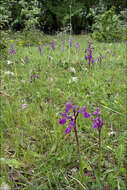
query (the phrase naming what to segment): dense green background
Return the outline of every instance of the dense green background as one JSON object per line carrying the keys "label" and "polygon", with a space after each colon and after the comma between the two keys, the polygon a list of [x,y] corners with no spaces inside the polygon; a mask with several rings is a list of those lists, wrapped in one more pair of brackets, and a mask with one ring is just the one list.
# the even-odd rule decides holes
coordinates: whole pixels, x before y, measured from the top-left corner
{"label": "dense green background", "polygon": [[71,19],[72,29],[74,33],[80,33],[83,31],[90,31],[91,29],[92,24],[94,20],[93,15],[89,16],[88,16],[91,11],[90,10],[92,7],[95,13],[95,14],[102,13],[103,13],[108,10],[113,6],[115,7],[115,11],[117,15],[118,14],[126,8],[126,0],[91,0],[89,1],[83,0],[32,0],[1,0],[0,7],[0,28],[18,30],[22,30],[26,27],[29,28],[33,27],[37,29],[40,29],[47,33],[54,33],[54,32],[62,30],[63,27],[67,27],[67,31],[70,24],[70,17],[71,15]]}

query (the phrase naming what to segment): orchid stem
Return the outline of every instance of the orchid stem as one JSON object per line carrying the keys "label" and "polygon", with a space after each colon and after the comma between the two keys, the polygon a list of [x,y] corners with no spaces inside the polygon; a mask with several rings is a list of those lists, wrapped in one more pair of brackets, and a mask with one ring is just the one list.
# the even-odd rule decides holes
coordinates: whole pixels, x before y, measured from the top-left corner
{"label": "orchid stem", "polygon": [[[81,182],[83,184],[85,180],[84,172],[83,168],[84,170],[82,160],[80,152],[80,147],[79,143],[77,130],[76,125],[76,119],[75,121],[75,125],[74,129],[76,142],[77,143],[77,147],[79,159],[80,168]],[[79,188],[82,190],[82,186]]]}
{"label": "orchid stem", "polygon": [[102,155],[101,146],[101,130],[99,130],[99,154],[98,167],[98,176],[100,180],[101,174],[101,159]]}

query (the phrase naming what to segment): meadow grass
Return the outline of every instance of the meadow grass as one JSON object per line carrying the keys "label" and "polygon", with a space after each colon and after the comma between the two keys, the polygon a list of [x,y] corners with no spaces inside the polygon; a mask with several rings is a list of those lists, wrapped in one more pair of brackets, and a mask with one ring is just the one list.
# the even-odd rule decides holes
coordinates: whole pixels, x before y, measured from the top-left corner
{"label": "meadow grass", "polygon": [[[95,61],[89,70],[87,61],[84,58],[84,52],[88,45],[89,37],[84,35],[72,36],[73,42],[72,48],[69,47],[69,36],[56,35],[47,37],[49,43],[40,45],[42,52],[41,56],[38,50],[38,44],[31,46],[18,45],[18,39],[13,40],[16,55],[9,55],[6,60],[1,60],[1,136],[1,175],[0,182],[8,184],[13,190],[78,190],[81,182],[79,171],[79,162],[77,152],[76,144],[73,132],[65,136],[65,126],[59,125],[59,120],[63,111],[64,111],[66,102],[71,101],[73,105],[86,106],[89,112],[93,112],[96,107],[100,107],[103,114],[104,125],[102,131],[102,153],[101,184],[96,175],[98,159],[98,134],[96,130],[92,128],[92,124],[91,120],[87,120],[80,116],[77,122],[78,132],[82,157],[84,166],[85,183],[83,184],[83,189],[95,190],[99,189],[108,190],[126,190],[126,161],[125,156],[126,148],[125,144],[126,130],[126,44],[122,42],[120,43],[99,43],[92,40],[93,54]],[[39,78],[30,82],[31,76],[38,74]],[[100,53],[104,57],[100,62],[96,61]],[[54,42],[56,50],[52,50],[50,42]],[[80,49],[76,49],[76,42],[80,43]],[[8,50],[11,46],[11,42],[8,41]],[[7,60],[13,63],[7,64]]]}

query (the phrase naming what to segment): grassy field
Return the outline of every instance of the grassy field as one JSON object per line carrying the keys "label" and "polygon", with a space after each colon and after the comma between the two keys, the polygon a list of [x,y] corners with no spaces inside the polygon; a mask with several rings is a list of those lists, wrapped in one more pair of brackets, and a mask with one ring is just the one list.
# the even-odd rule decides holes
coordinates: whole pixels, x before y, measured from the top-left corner
{"label": "grassy field", "polygon": [[[8,51],[11,47],[12,43],[17,54],[9,54],[7,60],[1,60],[1,128],[1,176],[0,181],[2,190],[3,186],[7,185],[13,190],[77,190],[81,189],[92,190],[126,190],[126,161],[125,156],[126,148],[125,144],[126,130],[126,76],[127,72],[126,59],[126,44],[122,42],[120,43],[98,43],[90,40],[89,36],[72,36],[72,47],[69,46],[69,36],[62,36],[59,35],[47,37],[47,43],[40,44],[41,49],[39,53],[38,44],[31,46],[29,44],[25,46],[20,42],[18,38],[13,41],[8,41]],[[101,178],[97,178],[98,158],[98,133],[97,129],[93,129],[91,118],[86,119],[81,115],[78,117],[77,124],[81,155],[83,163],[84,175],[84,184],[82,182],[79,170],[79,160],[77,152],[77,147],[73,129],[70,134],[65,134],[66,125],[60,125],[59,120],[61,117],[61,113],[65,111],[65,106],[68,101],[77,106],[87,106],[87,111],[91,114],[98,106],[103,114],[102,141],[102,155]],[[85,50],[88,46],[89,39],[92,43],[94,63],[89,69],[87,60],[85,60]],[[54,42],[55,46],[54,51],[51,47],[50,42]],[[77,41],[81,46],[76,48]]]}

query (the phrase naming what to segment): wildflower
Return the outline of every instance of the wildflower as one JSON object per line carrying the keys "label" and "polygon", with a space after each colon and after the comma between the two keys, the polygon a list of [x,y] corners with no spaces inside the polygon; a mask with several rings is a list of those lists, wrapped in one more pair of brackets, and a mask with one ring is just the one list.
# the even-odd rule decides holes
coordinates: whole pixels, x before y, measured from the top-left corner
{"label": "wildflower", "polygon": [[11,44],[11,49],[9,50],[9,54],[14,54],[12,55],[16,54],[16,52],[13,46],[13,44]]}
{"label": "wildflower", "polygon": [[14,73],[10,71],[7,71],[3,74],[7,75],[14,76]]}
{"label": "wildflower", "polygon": [[103,121],[101,117],[99,116],[103,114],[100,112],[100,108],[96,108],[96,110],[92,113],[95,117],[96,116],[98,117],[94,118],[91,119],[93,123],[93,127],[92,125],[93,128],[98,128],[98,130],[102,130],[101,129],[103,125]]}
{"label": "wildflower", "polygon": [[22,40],[21,42],[20,40],[18,43],[19,46],[22,46],[23,44]]}
{"label": "wildflower", "polygon": [[38,45],[38,50],[41,56],[42,51],[42,47],[41,49],[40,45]]}
{"label": "wildflower", "polygon": [[101,117],[97,117],[96,119],[92,118],[93,126],[93,128],[98,128],[100,130],[101,129],[103,125],[103,121]]}
{"label": "wildflower", "polygon": [[76,48],[77,50],[80,49],[80,45],[78,41],[76,44]]}
{"label": "wildflower", "polygon": [[90,116],[90,115],[87,111],[86,113],[87,107],[83,106],[82,110],[79,110],[79,112],[83,114],[85,118],[89,118]]}
{"label": "wildflower", "polygon": [[[73,106],[70,102],[68,102],[66,103],[65,112],[64,112],[60,115],[63,117],[59,120],[59,124],[63,125],[67,123],[67,119],[68,121],[69,119],[68,126],[65,131],[65,134],[67,134],[71,132],[72,128],[74,128],[75,133],[77,133],[76,128],[76,121],[79,114],[79,113],[84,115],[85,118],[89,118],[90,116],[90,114],[86,111],[87,109],[88,108],[84,107],[80,110],[79,109],[77,106]],[[69,112],[71,109],[73,113],[71,116],[69,113]]]}
{"label": "wildflower", "polygon": [[25,80],[22,79],[21,82],[23,84],[25,84]]}
{"label": "wildflower", "polygon": [[23,110],[28,107],[28,104],[22,104],[22,110]]}
{"label": "wildflower", "polygon": [[85,49],[85,59],[88,60],[88,65],[90,69],[90,65],[94,63],[94,59],[92,53],[92,48],[90,42],[88,44],[88,48]]}
{"label": "wildflower", "polygon": [[68,70],[73,73],[76,73],[76,71],[74,67],[69,67],[69,69]]}
{"label": "wildflower", "polygon": [[54,51],[55,50],[55,46],[54,42],[51,42],[51,47]]}
{"label": "wildflower", "polygon": [[13,64],[11,63],[13,62],[8,60],[7,63],[9,65]]}
{"label": "wildflower", "polygon": [[91,119],[93,123],[92,127],[95,129],[97,128],[98,130],[98,140],[99,150],[98,165],[98,176],[100,180],[101,172],[101,165],[102,151],[101,143],[102,143],[101,137],[101,133],[103,124],[103,119],[99,116],[103,114],[100,113],[100,108],[96,108],[96,111],[93,112],[93,115],[98,117],[94,118]]}
{"label": "wildflower", "polygon": [[38,74],[35,74],[31,75],[30,83],[31,83],[36,80],[35,79],[35,78],[38,79],[40,78]]}
{"label": "wildflower", "polygon": [[73,42],[71,37],[70,40],[69,38],[70,47],[72,47]]}
{"label": "wildflower", "polygon": [[100,108],[96,108],[96,111],[95,111],[91,114],[96,115],[102,115],[100,112]]}
{"label": "wildflower", "polygon": [[78,77],[72,77],[72,81],[75,82],[79,81],[78,80]]}

